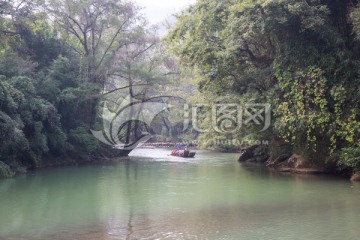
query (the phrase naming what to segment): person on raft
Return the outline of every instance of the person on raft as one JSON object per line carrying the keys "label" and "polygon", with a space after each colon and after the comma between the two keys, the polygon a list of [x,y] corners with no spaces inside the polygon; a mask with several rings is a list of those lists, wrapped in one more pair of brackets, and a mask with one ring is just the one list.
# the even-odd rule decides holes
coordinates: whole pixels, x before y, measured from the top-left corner
{"label": "person on raft", "polygon": [[184,145],[182,143],[178,143],[177,146],[177,150],[172,151],[172,154],[170,155],[177,156],[184,156],[184,152],[183,147]]}
{"label": "person on raft", "polygon": [[177,148],[177,150],[182,150],[183,146],[183,144],[182,143],[178,143]]}

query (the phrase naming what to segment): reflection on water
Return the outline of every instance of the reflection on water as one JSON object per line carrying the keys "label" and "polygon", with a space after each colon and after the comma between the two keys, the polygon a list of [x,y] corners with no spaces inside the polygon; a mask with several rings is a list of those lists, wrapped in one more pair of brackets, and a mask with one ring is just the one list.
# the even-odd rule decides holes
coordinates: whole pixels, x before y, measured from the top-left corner
{"label": "reflection on water", "polygon": [[0,181],[0,239],[27,239],[31,240],[46,239],[64,240],[71,239],[251,239],[359,239],[360,233],[358,225],[360,221],[360,185],[341,179],[323,176],[296,176],[277,174],[257,165],[241,165],[236,162],[237,154],[223,154],[208,152],[199,152],[194,160],[185,159],[167,156],[168,152],[163,150],[136,150],[131,157],[115,164],[95,166],[72,167],[40,171],[13,179]]}

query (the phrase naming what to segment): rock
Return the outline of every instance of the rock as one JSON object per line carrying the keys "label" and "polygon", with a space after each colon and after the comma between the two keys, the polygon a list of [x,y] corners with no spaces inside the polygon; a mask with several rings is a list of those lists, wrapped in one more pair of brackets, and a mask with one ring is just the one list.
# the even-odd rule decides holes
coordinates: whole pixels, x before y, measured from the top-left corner
{"label": "rock", "polygon": [[10,168],[8,165],[1,161],[0,162],[0,178],[10,178],[14,176],[15,174]]}
{"label": "rock", "polygon": [[351,178],[351,181],[360,181],[360,173],[354,173]]}
{"label": "rock", "polygon": [[274,167],[279,164],[283,163],[283,162],[288,160],[292,155],[290,154],[284,154],[280,155],[280,156],[276,158],[272,158],[272,157],[268,159],[268,161],[266,163],[267,166],[270,167]]}
{"label": "rock", "polygon": [[267,153],[267,149],[263,147],[258,145],[254,145],[244,150],[241,155],[238,161],[241,162],[262,162],[266,161],[269,157]]}
{"label": "rock", "polygon": [[301,155],[295,154],[294,154],[290,156],[285,154],[280,156],[276,159],[272,161],[269,160],[267,163],[267,166],[276,170],[280,172],[287,172],[294,173],[307,174],[311,174],[324,173],[325,171],[326,170],[316,167],[312,166],[308,166],[306,159]]}
{"label": "rock", "polygon": [[287,154],[283,154],[274,160],[270,160],[267,162],[267,166],[277,168],[300,168],[304,167],[304,162],[305,162],[304,158],[300,155],[295,154],[291,155]]}
{"label": "rock", "polygon": [[291,168],[300,168],[304,167],[305,160],[303,156],[295,154],[294,154],[287,160],[287,164],[286,165]]}

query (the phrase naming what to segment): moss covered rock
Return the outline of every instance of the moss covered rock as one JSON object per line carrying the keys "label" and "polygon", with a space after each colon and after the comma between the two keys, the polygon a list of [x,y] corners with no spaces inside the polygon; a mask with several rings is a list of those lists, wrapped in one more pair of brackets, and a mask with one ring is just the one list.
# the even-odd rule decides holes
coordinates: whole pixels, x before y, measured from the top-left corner
{"label": "moss covered rock", "polygon": [[267,148],[257,145],[255,145],[243,150],[241,155],[238,161],[241,162],[265,162],[269,157],[267,150]]}

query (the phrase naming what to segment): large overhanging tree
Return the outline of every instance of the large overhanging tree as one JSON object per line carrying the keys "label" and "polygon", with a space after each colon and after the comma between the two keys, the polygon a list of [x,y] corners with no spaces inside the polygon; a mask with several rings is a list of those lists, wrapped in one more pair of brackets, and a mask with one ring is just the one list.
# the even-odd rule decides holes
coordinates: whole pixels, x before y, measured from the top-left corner
{"label": "large overhanging tree", "polygon": [[[143,27],[139,27],[135,33],[131,36],[132,42],[118,49],[115,53],[115,60],[109,69],[110,75],[105,88],[103,105],[108,113],[108,117],[102,120],[108,121],[104,127],[107,140],[113,143],[120,142],[129,150],[133,149],[140,141],[149,138],[150,124],[158,118],[165,119],[164,114],[167,103],[171,100],[180,98],[167,93],[165,86],[169,84],[171,80],[174,80],[172,76],[174,70],[173,66],[166,65],[170,59],[163,44],[154,29]],[[111,128],[111,132],[107,130]]]}
{"label": "large overhanging tree", "polygon": [[[126,1],[104,0],[82,0],[78,1],[70,0],[47,0],[45,5],[50,17],[60,30],[61,36],[72,50],[80,59],[81,64],[80,71],[83,82],[97,84],[105,89],[103,97],[97,99],[103,99],[103,104],[114,99],[120,105],[125,99],[121,97],[129,96],[130,110],[125,117],[121,114],[120,118],[136,119],[136,114],[143,109],[133,109],[132,104],[137,100],[143,102],[163,102],[164,96],[155,90],[154,83],[160,84],[165,78],[167,69],[162,69],[163,63],[160,51],[155,50],[160,48],[161,42],[154,31],[149,29],[145,21],[140,16],[137,8],[133,3]],[[121,126],[114,126],[110,128],[119,128],[117,134],[124,137],[123,143],[130,144],[131,135],[135,142],[141,137],[139,121],[129,121]],[[93,120],[95,105],[99,101],[94,101],[94,95],[90,94],[85,115],[90,127],[94,125]],[[110,138],[117,138],[117,136],[106,136]],[[114,110],[119,107],[115,105]],[[115,120],[118,113],[115,113]]]}

